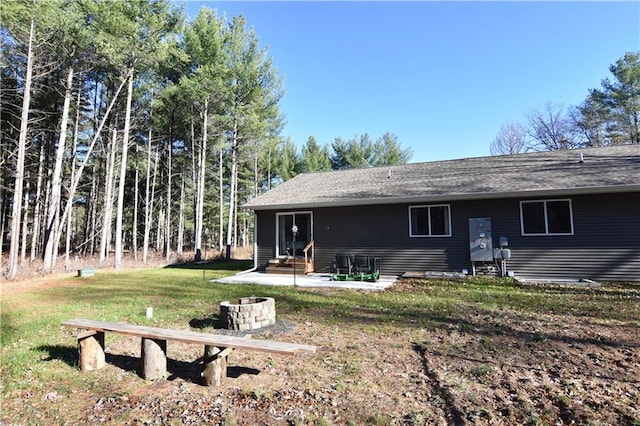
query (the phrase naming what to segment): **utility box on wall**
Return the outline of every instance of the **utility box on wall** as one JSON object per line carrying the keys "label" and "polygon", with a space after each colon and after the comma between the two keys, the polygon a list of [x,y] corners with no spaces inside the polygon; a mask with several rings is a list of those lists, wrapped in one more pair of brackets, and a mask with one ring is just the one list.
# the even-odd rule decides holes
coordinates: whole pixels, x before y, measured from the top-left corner
{"label": "utility box on wall", "polygon": [[470,255],[470,260],[473,262],[493,262],[492,234],[491,227],[491,218],[469,218]]}

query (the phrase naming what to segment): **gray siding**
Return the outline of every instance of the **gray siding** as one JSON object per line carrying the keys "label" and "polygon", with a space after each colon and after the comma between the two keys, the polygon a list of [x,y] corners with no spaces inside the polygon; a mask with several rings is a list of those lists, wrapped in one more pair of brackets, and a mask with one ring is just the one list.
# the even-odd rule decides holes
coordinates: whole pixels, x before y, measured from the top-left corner
{"label": "gray siding", "polygon": [[276,233],[276,211],[258,211],[256,214],[257,238],[256,236],[257,253],[255,254],[258,267],[263,268],[267,264],[269,260],[275,257]]}
{"label": "gray siding", "polygon": [[[496,247],[499,237],[507,237],[513,254],[508,268],[523,277],[571,278],[587,278],[605,281],[640,281],[640,193],[584,195],[570,197],[573,206],[574,236],[522,236],[520,229],[520,201],[536,198],[521,198],[443,203],[451,205],[452,237],[409,238],[408,204],[322,208],[313,209],[316,271],[330,272],[335,254],[339,252],[374,255],[381,258],[383,273],[397,275],[410,271],[458,271],[470,268],[468,219],[474,217],[491,217],[493,240]],[[257,262],[262,265],[275,255],[275,211],[257,211],[258,241]]]}

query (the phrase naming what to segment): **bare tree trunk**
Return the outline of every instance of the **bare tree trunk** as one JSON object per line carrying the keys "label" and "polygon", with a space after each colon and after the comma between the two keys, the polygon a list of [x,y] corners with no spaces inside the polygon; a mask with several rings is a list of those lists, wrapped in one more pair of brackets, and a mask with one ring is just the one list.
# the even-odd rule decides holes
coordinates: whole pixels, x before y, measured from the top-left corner
{"label": "bare tree trunk", "polygon": [[27,236],[28,228],[29,199],[30,197],[30,181],[27,173],[26,182],[26,187],[24,193],[23,207],[22,222],[22,234],[21,241],[22,239],[20,258],[20,263],[24,264],[26,257]]}
{"label": "bare tree trunk", "polygon": [[133,92],[133,76],[134,70],[130,69],[128,75],[128,83],[127,96],[123,134],[121,160],[120,177],[118,193],[118,198],[116,216],[114,268],[117,270],[121,267],[123,251],[123,230],[124,208],[124,191],[126,182],[127,156],[131,118],[131,108]]}
{"label": "bare tree trunk", "polygon": [[[0,239],[3,241],[5,225],[5,200],[4,189],[0,189],[0,202],[1,200],[0,209]],[[0,275],[1,277],[2,266],[4,254],[3,248],[3,244],[0,244]]]}
{"label": "bare tree trunk", "polygon": [[112,128],[112,137],[111,141],[108,145],[107,151],[110,156],[106,159],[105,174],[105,193],[103,201],[103,220],[101,232],[99,262],[102,265],[108,257],[109,249],[111,241],[111,232],[113,213],[113,189],[115,185],[114,178],[115,180],[114,172],[115,166],[117,134],[117,121]]}
{"label": "bare tree trunk", "polygon": [[30,102],[33,66],[33,42],[35,34],[35,21],[31,18],[27,55],[27,62],[25,76],[25,83],[21,117],[21,121],[16,162],[13,203],[10,237],[10,244],[8,264],[8,278],[13,279],[17,276],[18,270],[18,262],[20,230],[20,221],[24,173],[24,169]]}
{"label": "bare tree trunk", "polygon": [[224,247],[224,198],[223,181],[224,177],[223,160],[223,147],[221,147],[219,153],[218,163],[219,172],[218,176],[219,196],[219,250],[222,254]]}
{"label": "bare tree trunk", "polygon": [[203,122],[201,151],[199,157],[199,169],[197,190],[196,211],[196,224],[194,232],[195,242],[195,249],[200,251],[202,244],[203,218],[205,185],[207,141],[208,135],[207,126],[208,128],[208,100],[205,99],[203,113]]}
{"label": "bare tree trunk", "polygon": [[[85,152],[83,160],[77,169],[77,171],[68,191],[67,201],[59,222],[63,224],[67,216],[71,214],[75,193],[84,170],[91,156],[92,151],[99,138],[105,124],[117,99],[119,94],[127,80],[128,79],[124,79],[116,90],[111,101],[108,106],[101,121],[97,128],[90,144]],[[58,233],[62,232],[59,228]]]}
{"label": "bare tree trunk", "polygon": [[61,229],[60,222],[61,195],[62,193],[62,164],[64,157],[66,143],[68,122],[71,98],[73,93],[73,83],[74,69],[70,65],[67,74],[65,92],[58,144],[56,152],[55,163],[51,179],[51,196],[47,214],[45,236],[45,246],[43,266],[44,273],[50,273],[55,266]]}
{"label": "bare tree trunk", "polygon": [[181,174],[181,188],[179,206],[179,217],[177,241],[177,248],[176,246],[177,255],[181,256],[183,254],[184,236],[184,216],[185,202],[184,198],[185,196],[185,183],[184,176],[185,175]]}
{"label": "bare tree trunk", "polygon": [[230,187],[229,202],[229,207],[227,227],[226,254],[226,259],[231,260],[231,251],[233,235],[235,200],[237,172],[237,155],[238,133],[237,120],[234,115],[233,136],[232,135],[231,155]]}
{"label": "bare tree trunk", "polygon": [[151,136],[152,134],[150,129],[149,131],[147,161],[147,177],[145,201],[145,226],[143,242],[143,262],[146,263],[148,259],[148,252],[150,235],[153,217],[153,209],[155,194],[155,188],[159,156],[155,153],[155,159],[153,169],[153,180],[150,184],[151,156]]}
{"label": "bare tree trunk", "polygon": [[160,195],[159,207],[157,219],[157,223],[158,225],[156,231],[156,243],[155,250],[157,254],[162,250],[163,244],[163,240],[164,214],[164,207],[161,202],[162,198]]}
{"label": "bare tree trunk", "polygon": [[238,240],[238,180],[236,177],[235,181],[234,198],[234,232],[233,245],[234,249],[237,248]]}
{"label": "bare tree trunk", "polygon": [[152,210],[150,190],[151,192],[151,158],[152,148],[151,150],[152,142],[152,125],[151,123],[148,131],[147,144],[146,175],[145,188],[144,220],[143,243],[143,263],[147,262],[150,228],[151,208]]}
{"label": "bare tree trunk", "polygon": [[243,217],[242,238],[242,247],[246,247],[249,245],[248,236],[248,222],[246,214]]}
{"label": "bare tree trunk", "polygon": [[[77,154],[78,132],[80,113],[80,107],[81,95],[79,89],[78,91],[76,101],[76,111],[74,123],[74,128],[72,144],[71,167],[71,182],[75,181],[75,163]],[[67,270],[69,266],[71,244],[72,224],[72,217],[70,213],[67,217],[67,225],[65,255],[65,270]]]}
{"label": "bare tree trunk", "polygon": [[170,138],[168,146],[167,171],[166,206],[165,229],[165,259],[169,261],[171,253],[171,242],[170,238],[171,234],[171,206],[172,200],[171,196],[172,174],[172,152],[173,146],[171,132],[170,130]]}
{"label": "bare tree trunk", "polygon": [[134,260],[138,260],[137,252],[138,252],[137,240],[138,216],[138,207],[139,185],[139,174],[137,158],[138,158],[139,148],[138,143],[134,146],[136,147],[135,154],[136,159],[134,169],[135,167],[134,186],[134,196],[132,234],[132,246],[133,256]]}
{"label": "bare tree trunk", "polygon": [[270,190],[271,188],[271,143],[269,143],[268,146],[268,165],[267,184],[267,190]]}
{"label": "bare tree trunk", "polygon": [[[43,211],[41,217],[41,223],[44,225],[46,218],[46,212],[48,208],[50,202],[51,186],[51,180],[46,178],[46,176],[49,172],[50,168],[46,162],[45,164],[45,181],[44,196]],[[44,253],[44,249],[45,235],[44,237],[45,230],[41,229],[39,244],[40,246],[40,251],[41,257]],[[45,162],[47,161],[46,156],[47,158],[46,148],[45,150]]]}
{"label": "bare tree trunk", "polygon": [[259,178],[258,173],[259,172],[258,167],[258,157],[257,150],[256,148],[256,153],[254,157],[254,182],[253,195],[254,197],[258,195]]}
{"label": "bare tree trunk", "polygon": [[[99,198],[97,189],[99,185],[98,179],[92,179],[92,184],[91,191],[92,209],[90,209],[91,221],[91,227],[90,236],[91,240],[90,245],[90,251],[91,255],[95,255],[96,245],[96,237],[98,233],[98,210]],[[96,124],[98,121],[98,83],[97,78],[94,80],[93,101],[93,121],[94,133],[97,133]],[[94,162],[93,167],[94,176],[97,176],[98,170]],[[104,97],[104,92],[101,92],[101,104]]]}
{"label": "bare tree trunk", "polygon": [[[76,222],[72,218],[72,214],[68,214],[67,217],[66,233],[65,248],[65,270],[68,270],[70,263],[71,238],[72,234],[72,222]],[[71,168],[71,183],[75,178],[75,166],[74,166],[77,153],[76,151],[77,141],[77,132],[78,118],[76,115],[76,120],[75,124],[73,141],[72,145]],[[74,211],[73,214],[77,216],[77,212]]]}
{"label": "bare tree trunk", "polygon": [[42,185],[44,169],[44,144],[41,144],[40,149],[38,172],[37,178],[36,189],[33,224],[32,231],[30,255],[30,262],[34,261],[38,252],[38,246],[39,242],[41,214],[40,210],[42,194]]}
{"label": "bare tree trunk", "polygon": [[[65,257],[64,270],[67,271],[70,265],[69,260],[70,249],[71,241],[71,235],[73,231],[72,227],[73,225],[72,216],[71,214],[67,216],[65,230],[66,228],[65,235]],[[73,213],[76,214],[75,210]]]}
{"label": "bare tree trunk", "polygon": [[[86,237],[90,242],[88,252],[93,256],[95,252],[95,242],[97,231],[97,216],[98,218],[97,209],[98,204],[97,183],[97,179],[92,179],[91,191],[89,199],[90,201],[87,211],[89,217],[86,223],[90,223],[90,226],[88,234]],[[95,165],[94,168],[95,171]]]}
{"label": "bare tree trunk", "polygon": [[197,196],[199,188],[199,179],[198,174],[199,166],[199,151],[196,147],[195,128],[195,121],[192,116],[190,121],[191,145],[192,154],[191,159],[192,166],[191,169],[191,180],[193,184],[193,214],[192,218],[194,226],[192,233],[192,238],[190,242],[190,247],[195,248],[195,234],[197,211]]}

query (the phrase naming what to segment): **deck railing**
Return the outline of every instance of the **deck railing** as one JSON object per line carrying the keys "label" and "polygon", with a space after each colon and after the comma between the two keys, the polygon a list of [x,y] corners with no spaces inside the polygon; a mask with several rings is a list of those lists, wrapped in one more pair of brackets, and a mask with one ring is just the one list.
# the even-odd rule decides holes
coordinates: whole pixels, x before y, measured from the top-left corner
{"label": "deck railing", "polygon": [[[303,250],[305,263],[305,273],[315,272],[314,271],[314,242],[312,239],[305,247]],[[311,251],[311,255],[309,257],[309,251]]]}

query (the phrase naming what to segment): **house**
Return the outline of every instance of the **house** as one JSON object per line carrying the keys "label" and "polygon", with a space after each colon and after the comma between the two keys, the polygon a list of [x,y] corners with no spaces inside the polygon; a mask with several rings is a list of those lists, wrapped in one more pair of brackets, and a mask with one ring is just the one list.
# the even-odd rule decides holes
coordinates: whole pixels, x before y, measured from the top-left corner
{"label": "house", "polygon": [[[382,273],[398,275],[408,272],[473,270],[475,266],[493,262],[492,250],[506,244],[511,251],[507,269],[520,277],[579,279],[591,279],[603,281],[640,281],[640,145],[619,146],[460,159],[381,167],[301,174],[246,203],[244,207],[255,211],[255,263],[258,268],[288,256],[301,257],[303,247],[312,248],[313,269],[318,272],[330,272],[336,254],[345,252],[375,256],[381,259]],[[296,241],[293,245],[293,225],[297,226]]]}

